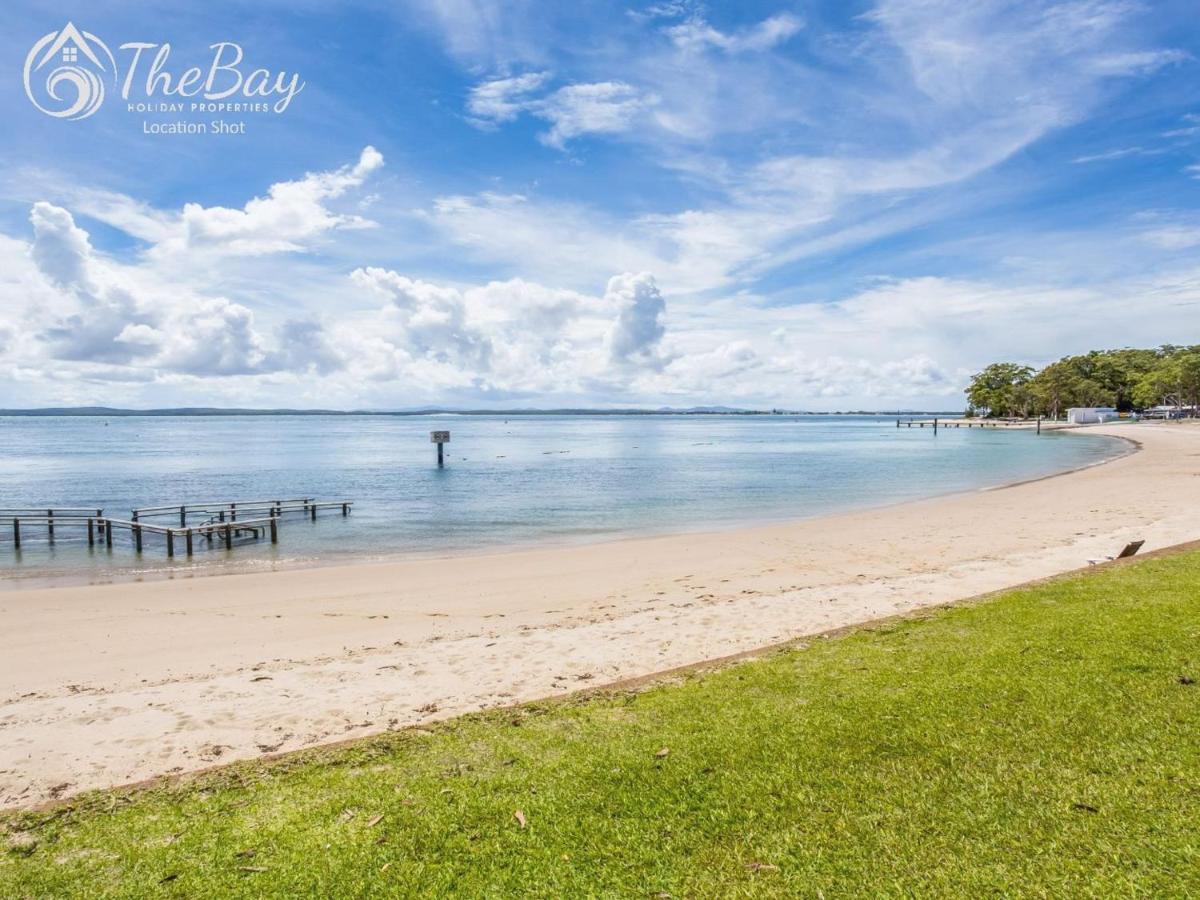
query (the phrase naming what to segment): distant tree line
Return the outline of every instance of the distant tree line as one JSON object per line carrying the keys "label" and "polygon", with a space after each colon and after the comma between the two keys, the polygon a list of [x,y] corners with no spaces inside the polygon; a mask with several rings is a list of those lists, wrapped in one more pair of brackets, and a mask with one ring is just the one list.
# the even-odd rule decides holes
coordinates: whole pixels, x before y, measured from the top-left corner
{"label": "distant tree line", "polygon": [[1038,370],[1030,366],[1005,362],[992,364],[973,377],[967,390],[968,414],[995,417],[1062,416],[1071,407],[1114,407],[1120,411],[1139,410],[1155,406],[1192,407],[1200,405],[1200,345],[1184,346],[1165,345],[1156,349],[1126,349],[1090,352],[1083,355],[1065,357]]}

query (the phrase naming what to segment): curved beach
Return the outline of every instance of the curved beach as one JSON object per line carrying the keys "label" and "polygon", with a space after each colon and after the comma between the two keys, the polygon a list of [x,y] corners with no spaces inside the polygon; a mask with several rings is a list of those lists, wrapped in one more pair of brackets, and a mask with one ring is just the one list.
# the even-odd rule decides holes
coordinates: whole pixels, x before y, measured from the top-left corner
{"label": "curved beach", "polygon": [[931,605],[942,604],[1086,566],[1088,559],[1115,554],[1127,540],[1145,539],[1147,551],[1200,538],[1200,427],[1173,423],[1090,427],[1087,432],[1137,440],[1142,450],[1100,466],[1009,487],[736,532],[677,535],[447,560],[429,559],[137,583],[0,592],[5,650],[0,665],[0,807],[31,806],[82,791],[404,727],[460,713],[628,679]]}

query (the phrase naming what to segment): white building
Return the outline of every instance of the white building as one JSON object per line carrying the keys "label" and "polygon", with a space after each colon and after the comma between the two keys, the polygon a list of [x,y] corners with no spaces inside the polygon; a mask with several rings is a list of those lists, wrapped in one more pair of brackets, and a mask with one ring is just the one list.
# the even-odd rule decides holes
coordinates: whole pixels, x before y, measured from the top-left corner
{"label": "white building", "polygon": [[1119,415],[1114,407],[1093,407],[1089,408],[1068,408],[1067,413],[1068,424],[1078,425],[1087,424],[1097,424],[1118,419]]}

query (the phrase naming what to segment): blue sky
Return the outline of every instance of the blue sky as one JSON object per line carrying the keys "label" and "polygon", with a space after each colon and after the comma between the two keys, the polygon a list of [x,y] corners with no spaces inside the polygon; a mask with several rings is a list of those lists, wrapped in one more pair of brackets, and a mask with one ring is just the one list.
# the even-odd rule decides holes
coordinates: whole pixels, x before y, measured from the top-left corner
{"label": "blue sky", "polygon": [[[1035,364],[1089,348],[1200,342],[1200,29],[1189,3],[936,1],[688,3],[687,0],[561,3],[487,0],[334,3],[10,3],[0,10],[0,50],[11,77],[0,79],[0,405],[288,405],[393,408],[432,405],[695,405],[697,403],[807,408],[959,407],[966,377],[987,362],[1006,357]],[[239,78],[256,68],[303,85],[281,112],[193,112],[192,99],[147,95],[148,49],[122,94],[135,42],[171,45],[164,69],[175,86],[185,71],[207,72],[218,42],[235,42],[244,51]],[[31,47],[70,22],[112,50],[118,72],[99,72],[104,99],[86,118],[57,119],[34,106],[22,78]],[[47,76],[60,61],[32,73],[30,91],[46,110],[74,99],[73,86],[47,96]],[[130,111],[129,103],[183,100],[183,112]],[[207,134],[148,133],[175,123],[204,124]],[[212,134],[213,122],[244,123],[245,134]]]}

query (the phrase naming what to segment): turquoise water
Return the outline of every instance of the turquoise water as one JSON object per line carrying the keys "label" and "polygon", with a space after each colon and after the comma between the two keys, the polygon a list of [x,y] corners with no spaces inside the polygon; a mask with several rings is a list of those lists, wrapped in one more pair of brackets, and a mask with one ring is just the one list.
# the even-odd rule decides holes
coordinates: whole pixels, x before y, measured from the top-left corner
{"label": "turquoise water", "polygon": [[[61,530],[53,546],[37,528],[25,529],[21,551],[14,551],[10,527],[0,523],[0,571],[8,584],[62,574],[101,579],[163,569],[186,572],[363,557],[482,551],[533,544],[598,540],[627,535],[728,528],[743,524],[797,519],[1033,478],[1101,461],[1124,452],[1123,442],[1092,436],[969,429],[895,429],[894,419],[840,416],[657,416],[397,417],[0,418],[0,506],[97,506],[113,517],[128,518],[131,508],[194,501],[302,497],[356,501],[351,516],[322,512],[316,522],[286,518],[278,542],[210,550],[201,541],[196,556],[168,561],[160,538],[148,537],[143,555],[133,554],[128,534],[118,532],[113,550],[88,548],[81,530]],[[438,471],[428,432],[451,429],[446,468]]]}

